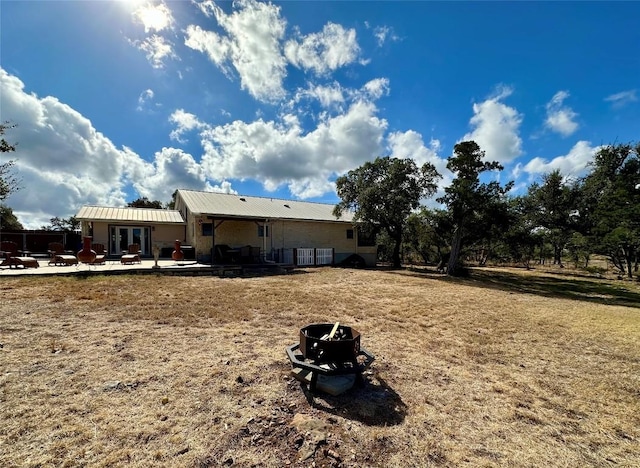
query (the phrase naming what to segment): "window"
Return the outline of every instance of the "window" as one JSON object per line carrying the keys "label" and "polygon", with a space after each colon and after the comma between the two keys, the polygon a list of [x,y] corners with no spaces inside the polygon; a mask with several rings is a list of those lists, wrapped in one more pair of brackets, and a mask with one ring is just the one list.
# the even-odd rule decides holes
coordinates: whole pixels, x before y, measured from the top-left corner
{"label": "window", "polygon": [[346,232],[346,238],[349,239],[353,239],[354,237],[354,230],[352,229],[347,229]]}
{"label": "window", "polygon": [[372,234],[364,233],[359,231],[358,234],[358,246],[364,247],[367,246],[376,246],[376,238],[375,234],[371,233]]}
{"label": "window", "polygon": [[213,223],[203,223],[202,226],[202,236],[206,236],[211,237],[213,234]]}
{"label": "window", "polygon": [[266,230],[266,237],[269,237],[269,226],[258,225],[258,237],[265,237],[265,228]]}

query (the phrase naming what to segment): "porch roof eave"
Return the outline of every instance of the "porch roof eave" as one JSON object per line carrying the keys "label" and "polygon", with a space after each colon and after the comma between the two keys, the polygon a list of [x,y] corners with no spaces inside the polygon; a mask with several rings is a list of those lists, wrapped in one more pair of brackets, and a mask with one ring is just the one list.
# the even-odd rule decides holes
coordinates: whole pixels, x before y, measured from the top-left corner
{"label": "porch roof eave", "polygon": [[353,225],[355,223],[351,220],[337,219],[333,220],[325,219],[297,218],[275,217],[242,216],[242,215],[217,214],[207,213],[192,213],[196,217],[205,217],[212,220],[223,220],[246,221],[268,222],[284,220],[283,221],[305,222],[328,223],[340,223]]}
{"label": "porch roof eave", "polygon": [[95,218],[75,218],[79,221],[84,222],[99,222],[103,223],[124,224],[130,225],[134,224],[139,225],[170,225],[183,226],[187,224],[186,222],[157,221],[149,220],[136,220],[132,219],[128,220],[124,219],[117,219]]}

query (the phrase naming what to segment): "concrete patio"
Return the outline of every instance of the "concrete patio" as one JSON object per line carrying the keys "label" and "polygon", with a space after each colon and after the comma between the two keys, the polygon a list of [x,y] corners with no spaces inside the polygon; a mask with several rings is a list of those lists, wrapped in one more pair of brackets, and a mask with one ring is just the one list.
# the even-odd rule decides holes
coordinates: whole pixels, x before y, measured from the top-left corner
{"label": "concrete patio", "polygon": [[156,262],[152,259],[143,259],[140,264],[122,264],[119,258],[111,259],[106,260],[103,264],[86,264],[80,263],[76,265],[61,266],[49,265],[49,258],[45,259],[38,259],[39,268],[10,268],[7,266],[0,267],[0,277],[9,276],[50,275],[98,274],[147,273],[163,273],[180,272],[184,273],[191,272],[194,274],[212,274],[214,269],[211,264],[201,264],[191,260],[177,262],[173,260],[163,259],[158,261],[158,268],[154,268]]}
{"label": "concrete patio", "polygon": [[198,263],[194,260],[175,261],[168,259],[160,259],[156,268],[154,259],[142,259],[141,264],[122,264],[120,258],[108,259],[102,264],[83,264],[59,266],[49,264],[49,258],[38,259],[39,268],[11,268],[7,266],[0,267],[0,277],[28,276],[78,275],[105,274],[159,274],[193,276],[197,275],[210,276],[240,276],[244,274],[278,274],[290,272],[294,265],[289,265],[270,263],[255,265],[215,265]]}

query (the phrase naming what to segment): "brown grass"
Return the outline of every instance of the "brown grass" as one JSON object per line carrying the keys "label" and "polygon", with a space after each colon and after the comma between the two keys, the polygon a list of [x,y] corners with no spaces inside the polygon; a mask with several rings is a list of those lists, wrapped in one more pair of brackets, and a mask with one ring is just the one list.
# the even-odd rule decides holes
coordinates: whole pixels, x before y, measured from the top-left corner
{"label": "brown grass", "polygon": [[[637,284],[506,270],[475,270],[470,278],[454,280],[425,271],[366,271],[322,268],[284,276],[223,279],[210,277],[100,276],[85,278],[5,278],[0,285],[0,466],[138,466],[391,466],[638,466],[640,462],[640,289]],[[364,384],[337,398],[319,394],[309,399],[290,375],[284,347],[297,341],[299,328],[307,323],[339,321],[362,332],[363,345],[377,356]]]}

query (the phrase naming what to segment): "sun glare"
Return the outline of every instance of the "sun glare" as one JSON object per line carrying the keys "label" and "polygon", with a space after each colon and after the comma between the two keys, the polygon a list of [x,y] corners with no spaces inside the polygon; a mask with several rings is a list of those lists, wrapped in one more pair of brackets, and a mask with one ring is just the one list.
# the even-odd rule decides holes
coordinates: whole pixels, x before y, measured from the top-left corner
{"label": "sun glare", "polygon": [[134,18],[142,24],[143,24],[146,32],[155,31],[160,31],[170,27],[173,20],[171,12],[164,3],[154,4],[150,2],[140,2],[132,14]]}

